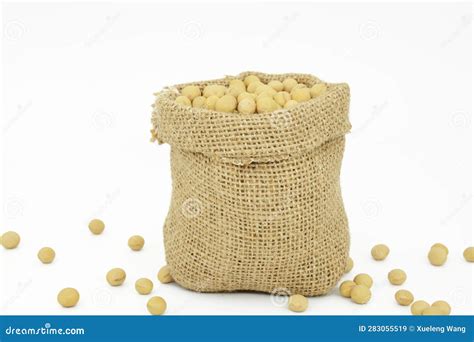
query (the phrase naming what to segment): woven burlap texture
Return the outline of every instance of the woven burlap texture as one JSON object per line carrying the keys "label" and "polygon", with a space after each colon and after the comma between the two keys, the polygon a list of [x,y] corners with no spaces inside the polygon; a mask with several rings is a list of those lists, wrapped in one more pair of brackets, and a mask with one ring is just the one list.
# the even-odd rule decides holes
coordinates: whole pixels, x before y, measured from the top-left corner
{"label": "woven burlap texture", "polygon": [[199,85],[202,89],[209,84],[226,84],[232,79],[242,79],[249,74],[256,74],[265,82],[292,77],[309,86],[323,82],[313,76],[304,74],[267,74],[255,72],[246,72],[236,76],[228,76],[222,79],[176,85],[157,93],[152,116],[153,140],[171,145],[172,198],[164,229],[164,238],[166,261],[176,282],[185,288],[202,292],[226,292],[243,290],[306,295],[313,296],[325,294],[337,284],[345,269],[349,248],[349,230],[340,190],[340,171],[346,136],[351,127],[348,119],[349,87],[345,84],[327,84],[328,90],[324,95],[291,108],[270,113],[244,115],[236,113],[226,113],[180,105],[174,102],[179,90],[189,84]]}

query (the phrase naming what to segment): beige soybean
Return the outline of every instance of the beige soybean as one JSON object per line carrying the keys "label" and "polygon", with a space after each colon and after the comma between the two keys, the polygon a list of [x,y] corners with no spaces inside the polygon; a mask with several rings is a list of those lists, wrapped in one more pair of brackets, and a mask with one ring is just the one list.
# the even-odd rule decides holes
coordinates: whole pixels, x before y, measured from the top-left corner
{"label": "beige soybean", "polygon": [[392,269],[388,274],[388,279],[392,285],[399,285],[403,284],[406,280],[407,277],[405,272],[403,270],[399,269]]}
{"label": "beige soybean", "polygon": [[278,104],[270,97],[264,97],[259,99],[258,99],[256,103],[257,105],[257,111],[258,113],[262,113],[271,112],[278,109]]}
{"label": "beige soybean", "polygon": [[371,254],[373,258],[374,259],[378,261],[384,260],[388,255],[390,251],[388,247],[389,246],[387,246],[383,244],[377,244],[379,245],[375,245],[371,250]]}
{"label": "beige soybean", "polygon": [[94,234],[97,235],[101,234],[104,230],[105,229],[105,225],[104,222],[99,219],[95,219],[91,220],[88,226],[90,231]]}
{"label": "beige soybean", "polygon": [[203,96],[208,97],[214,95],[220,98],[220,97],[224,96],[226,91],[226,87],[222,85],[214,84],[204,87]]}
{"label": "beige soybean", "polygon": [[367,288],[371,288],[373,284],[373,280],[372,279],[368,274],[362,273],[363,274],[359,274],[354,277],[354,282],[358,285],[363,285],[367,287]]}
{"label": "beige soybean", "polygon": [[150,279],[146,278],[139,278],[135,283],[135,287],[136,291],[140,294],[145,295],[150,294],[153,289],[153,283]]}
{"label": "beige soybean", "polygon": [[291,96],[288,92],[282,91],[279,92],[273,95],[273,99],[281,106],[283,107],[287,102],[291,100]]}
{"label": "beige soybean", "polygon": [[423,310],[422,315],[444,315],[442,310],[438,307],[435,307],[431,306]]}
{"label": "beige soybean", "polygon": [[238,101],[239,102],[246,98],[250,98],[250,99],[254,100],[256,99],[256,95],[253,93],[246,92],[242,92],[238,97],[237,99]]}
{"label": "beige soybean", "polygon": [[162,283],[170,283],[174,281],[173,277],[172,279],[171,271],[170,267],[168,265],[164,265],[159,271],[157,275],[158,280]]}
{"label": "beige soybean", "polygon": [[245,83],[243,83],[245,82],[239,79],[234,79],[229,82],[229,87],[237,87],[244,88],[245,90],[246,86]]}
{"label": "beige soybean", "polygon": [[435,246],[431,248],[428,254],[428,258],[431,264],[435,266],[441,266],[446,262],[447,258],[447,254],[445,249],[444,248]]}
{"label": "beige soybean", "polygon": [[12,249],[16,248],[19,244],[21,239],[20,238],[19,234],[13,231],[6,231],[1,237],[1,242],[2,246],[6,249]]}
{"label": "beige soybean", "polygon": [[251,114],[255,113],[256,109],[256,104],[254,100],[249,98],[246,98],[244,99],[238,103],[238,109],[239,113],[246,114]]}
{"label": "beige soybean", "polygon": [[353,287],[357,285],[354,281],[349,280],[345,280],[347,281],[342,282],[339,288],[339,292],[343,297],[350,298],[351,296],[351,292],[353,288]]}
{"label": "beige soybean", "polygon": [[267,85],[262,85],[258,87],[257,87],[255,91],[255,93],[257,96],[264,92],[267,93],[271,94],[271,96],[272,96],[277,93],[274,89]]}
{"label": "beige soybean", "polygon": [[326,84],[322,83],[318,83],[318,84],[313,85],[310,90],[311,97],[314,98],[322,95],[327,91],[327,87]]}
{"label": "beige soybean", "polygon": [[205,104],[206,109],[215,110],[215,105],[219,97],[215,95],[210,95],[212,96],[207,97]]}
{"label": "beige soybean", "polygon": [[431,306],[426,301],[420,300],[419,301],[415,301],[411,306],[411,313],[414,315],[422,315],[423,311]]}
{"label": "beige soybean", "polygon": [[470,262],[474,262],[474,247],[469,247],[464,250],[463,255],[466,261]]}
{"label": "beige soybean", "polygon": [[268,82],[268,85],[274,89],[275,91],[279,92],[283,90],[284,88],[284,87],[283,83],[277,80],[270,80],[272,81]]}
{"label": "beige soybean", "polygon": [[72,288],[64,288],[59,292],[57,296],[57,300],[59,304],[66,308],[74,307],[78,302],[80,298],[80,294],[79,293],[76,289]]}
{"label": "beige soybean", "polygon": [[130,237],[128,241],[128,246],[134,251],[138,251],[142,249],[145,243],[145,241],[143,237],[139,235],[135,235],[131,237]]}
{"label": "beige soybean", "polygon": [[287,92],[291,92],[291,91],[298,83],[295,79],[291,78],[287,78],[282,82],[284,87],[283,89]]}
{"label": "beige soybean", "polygon": [[187,106],[191,106],[192,103],[188,97],[184,96],[181,95],[181,96],[176,97],[175,102],[178,104]]}
{"label": "beige soybean", "polygon": [[247,87],[247,92],[251,93],[255,93],[256,89],[265,84],[261,83],[263,82],[258,81],[250,83]]}
{"label": "beige soybean", "polygon": [[52,248],[48,247],[44,247],[40,249],[37,255],[40,261],[45,264],[49,264],[50,263],[54,260],[55,256],[55,252]]}
{"label": "beige soybean", "polygon": [[307,85],[306,85],[302,83],[299,83],[295,85],[292,90],[296,89],[307,88],[308,88]]}
{"label": "beige soybean", "polygon": [[299,104],[298,103],[298,102],[294,100],[289,100],[291,101],[286,102],[284,106],[285,109],[289,109],[294,107]]}
{"label": "beige soybean", "polygon": [[308,299],[304,296],[297,294],[290,296],[288,304],[289,311],[290,310],[294,312],[305,312],[308,307]]}
{"label": "beige soybean", "polygon": [[413,301],[414,299],[413,295],[410,291],[406,290],[400,290],[395,293],[395,298],[398,304],[403,305],[401,306],[406,306],[410,305]]}
{"label": "beige soybean", "polygon": [[237,105],[237,101],[235,97],[231,95],[224,95],[216,101],[215,108],[216,111],[227,112],[229,113],[234,111],[236,109]]}
{"label": "beige soybean", "polygon": [[162,315],[166,310],[167,306],[166,302],[163,298],[158,296],[153,296],[155,297],[150,298],[147,303],[147,308],[149,312],[153,315]]}
{"label": "beige soybean", "polygon": [[435,307],[441,310],[444,316],[445,315],[449,315],[451,312],[451,307],[446,301],[440,300],[438,301],[434,301],[436,302],[432,303],[431,307]]}
{"label": "beige soybean", "polygon": [[237,98],[241,93],[246,92],[246,88],[245,87],[233,86],[229,86],[231,87],[227,88],[226,94],[232,95],[233,96]]}
{"label": "beige soybean", "polygon": [[196,96],[192,101],[192,106],[195,108],[205,108],[205,106],[207,98],[203,96]]}
{"label": "beige soybean", "polygon": [[258,76],[254,75],[249,75],[244,78],[244,83],[247,87],[248,86],[252,83],[255,82],[260,82],[260,80]]}
{"label": "beige soybean", "polygon": [[201,96],[201,91],[199,87],[200,86],[192,85],[188,85],[181,90],[181,95],[188,97],[189,101],[193,101],[195,97]]}
{"label": "beige soybean", "polygon": [[126,278],[126,274],[124,270],[120,268],[116,268],[112,269],[107,273],[106,278],[107,282],[112,286],[119,286],[123,284]]}
{"label": "beige soybean", "polygon": [[436,243],[434,244],[433,244],[431,248],[437,247],[441,248],[445,251],[448,256],[449,252],[449,249],[444,244],[440,243]]}
{"label": "beige soybean", "polygon": [[363,285],[357,285],[352,288],[350,295],[352,301],[358,304],[366,304],[371,298],[371,292],[369,288],[367,286]]}
{"label": "beige soybean", "polygon": [[307,101],[311,99],[310,90],[307,88],[293,88],[293,90],[291,92],[291,98],[296,101],[298,102],[302,102]]}
{"label": "beige soybean", "polygon": [[273,99],[275,95],[270,92],[265,91],[263,92],[262,92],[256,96],[256,100],[255,101],[259,100],[259,99],[264,97],[268,97]]}
{"label": "beige soybean", "polygon": [[353,269],[354,263],[352,258],[350,257],[348,257],[345,270],[344,269],[344,273],[348,273]]}

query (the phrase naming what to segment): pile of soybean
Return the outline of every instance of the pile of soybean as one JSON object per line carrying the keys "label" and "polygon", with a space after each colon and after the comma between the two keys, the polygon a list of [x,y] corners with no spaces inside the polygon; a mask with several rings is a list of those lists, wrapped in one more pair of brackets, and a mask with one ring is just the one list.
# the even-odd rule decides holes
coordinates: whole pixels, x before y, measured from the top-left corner
{"label": "pile of soybean", "polygon": [[323,83],[318,83],[309,88],[306,84],[300,83],[293,78],[288,78],[282,81],[272,80],[265,84],[257,75],[248,75],[243,80],[237,79],[231,79],[228,86],[215,84],[209,85],[202,88],[196,85],[191,85],[185,86],[175,100],[179,105],[191,106],[195,108],[201,108],[223,112],[248,114],[272,112],[279,109],[289,109],[301,103],[323,95],[327,90],[327,85]]}
{"label": "pile of soybean", "polygon": [[[401,289],[394,293],[394,298],[397,303],[402,306],[407,306],[411,305],[411,313],[414,315],[449,315],[451,311],[450,304],[443,300],[434,301],[431,305],[423,300],[414,301],[414,296],[409,290]],[[341,283],[339,287],[339,292],[342,297],[350,298],[354,302],[358,304],[365,304],[370,301],[372,294],[370,289],[373,284],[372,278],[367,274],[357,274],[353,280],[346,280]],[[447,247],[440,243],[435,243],[428,253],[428,260],[434,266],[441,266],[446,262],[449,251]],[[386,276],[391,285],[400,286],[407,280],[407,275],[402,269],[392,269]],[[374,260],[378,261],[382,261],[386,259],[390,252],[389,247],[383,244],[378,244],[372,248],[371,253]],[[467,262],[474,262],[474,247],[469,247],[464,250],[463,256]],[[347,265],[346,274],[353,268],[353,262],[350,257]]]}
{"label": "pile of soybean", "polygon": [[[59,304],[65,308],[70,308],[76,306],[81,298],[78,290],[72,287],[68,287],[60,290],[57,295],[57,300]],[[105,279],[109,285],[114,287],[122,285],[126,280],[126,272],[121,268],[114,268],[106,272]],[[162,297],[154,296],[149,299],[147,303],[147,308],[150,313],[154,315],[162,315],[166,310],[167,306],[166,302]],[[9,231],[0,236],[1,245],[6,249],[14,249],[20,244],[20,237],[17,232]],[[147,278],[138,278],[135,283],[135,289],[139,295],[147,295],[151,293],[153,289],[153,282]],[[39,260],[44,264],[50,264],[54,261],[56,254],[53,248],[49,247],[43,247],[39,249],[37,256]],[[140,251],[144,247],[145,241],[143,237],[139,235],[133,235],[128,240],[128,247],[133,251]],[[91,233],[95,235],[99,235],[103,233],[105,226],[104,222],[99,219],[92,219],[88,226]],[[167,283],[174,282],[168,266],[164,266],[159,271],[156,278],[162,283]]]}
{"label": "pile of soybean", "polygon": [[[414,301],[414,295],[408,290],[402,289],[395,292],[394,297],[398,305],[407,306],[411,305],[411,311],[413,315],[450,315],[451,307],[446,301],[440,300],[436,301],[431,304],[423,300]],[[370,275],[362,273],[357,275],[351,280],[344,280],[339,287],[339,292],[343,297],[350,298],[356,304],[367,304],[372,297],[371,288],[374,282]],[[68,308],[76,306],[80,299],[80,294],[75,288],[69,287],[59,290],[57,297],[58,302],[62,307]],[[435,266],[441,266],[446,262],[449,251],[447,247],[440,243],[436,243],[431,248],[427,255],[430,263]],[[110,286],[121,286],[126,280],[126,271],[121,268],[113,268],[106,273],[105,279]],[[294,294],[289,297],[288,306],[289,310],[296,312],[304,312],[308,307],[308,298],[298,294]],[[154,296],[147,301],[147,310],[154,315],[161,315],[166,311],[167,303],[162,297]],[[7,250],[15,249],[20,243],[20,235],[13,231],[9,231],[0,236],[0,243]],[[147,278],[140,278],[135,281],[135,291],[141,295],[149,295],[153,290],[153,281]],[[391,285],[400,286],[407,280],[407,275],[402,269],[393,269],[386,275]],[[39,260],[44,264],[52,264],[57,254],[52,247],[41,247],[37,255]],[[372,247],[371,254],[376,261],[384,261],[390,253],[388,246],[380,244]],[[144,247],[145,241],[142,236],[134,235],[129,238],[128,245],[131,250],[139,252]],[[166,265],[161,268],[157,275],[158,281],[164,284],[174,282],[170,268]],[[105,223],[98,219],[94,219],[88,225],[89,231],[95,235],[100,235],[105,229]],[[474,262],[474,247],[469,247],[464,250],[463,256],[467,262]],[[349,257],[346,268],[345,273],[351,272],[354,264],[353,260]]]}

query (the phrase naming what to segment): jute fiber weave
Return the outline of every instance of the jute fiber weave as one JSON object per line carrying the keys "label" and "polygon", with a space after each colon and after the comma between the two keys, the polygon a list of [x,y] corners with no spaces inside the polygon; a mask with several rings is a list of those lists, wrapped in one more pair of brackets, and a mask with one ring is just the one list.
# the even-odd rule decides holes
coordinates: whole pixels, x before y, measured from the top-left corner
{"label": "jute fiber weave", "polygon": [[[269,113],[244,115],[236,113],[226,113],[180,105],[174,102],[179,90],[189,84],[180,84],[157,93],[152,116],[153,140],[171,145],[172,198],[168,214],[164,226],[164,238],[166,259],[175,281],[185,288],[202,292],[225,292],[245,290],[273,293],[277,291],[308,296],[323,295],[334,287],[344,272],[349,250],[349,231],[340,188],[340,171],[345,142],[345,135],[352,128],[348,119],[349,87],[345,84],[327,84],[328,90],[324,95],[299,104],[292,108]],[[226,84],[232,79],[242,79],[249,74],[255,74],[265,82],[293,77],[299,82],[311,86],[322,81],[308,74],[270,74],[246,72],[239,75],[215,80],[190,83],[202,87],[211,84]]]}

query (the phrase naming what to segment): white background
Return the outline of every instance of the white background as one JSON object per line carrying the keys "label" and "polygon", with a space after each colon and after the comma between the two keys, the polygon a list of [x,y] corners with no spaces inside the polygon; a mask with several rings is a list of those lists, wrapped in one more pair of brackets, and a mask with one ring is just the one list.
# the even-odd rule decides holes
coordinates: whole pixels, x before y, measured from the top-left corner
{"label": "white background", "polygon": [[[292,314],[268,295],[256,293],[198,294],[173,285],[160,285],[155,275],[164,262],[162,230],[170,199],[169,147],[149,143],[152,93],[167,85],[190,81],[216,78],[248,70],[310,73],[330,82],[347,82],[351,87],[352,98],[350,114],[353,130],[348,137],[342,172],[342,189],[351,229],[351,253],[356,265],[346,280],[363,271],[374,277],[373,297],[368,305],[359,306],[336,294],[311,299],[307,314],[409,314],[409,308],[398,306],[392,297],[398,288],[388,284],[386,273],[393,268],[404,268],[409,276],[403,287],[412,291],[416,298],[432,302],[441,298],[451,303],[454,314],[473,314],[472,265],[463,260],[462,251],[472,243],[471,141],[472,45],[472,10],[469,5],[439,4],[251,4],[66,4],[3,4],[3,128],[3,210],[2,231],[15,230],[23,237],[17,250],[1,250],[1,314],[147,314],[145,306],[148,297],[136,294],[133,283],[138,277],[148,277],[156,283],[154,293],[167,299],[169,314]],[[431,244],[443,241],[451,251],[444,267],[434,268],[425,258]],[[82,295],[78,307],[63,310],[56,302],[57,291],[68,286],[77,288]],[[105,281],[106,271],[114,266],[126,269],[128,277],[123,287],[110,288]],[[369,253],[375,243],[386,243],[392,250],[386,262],[374,262]],[[52,246],[58,254],[54,264],[42,265],[35,256],[42,246]],[[107,226],[102,236],[92,236],[86,226],[92,217],[101,217]],[[127,238],[138,233],[146,238],[145,249],[139,253],[128,250]]]}

